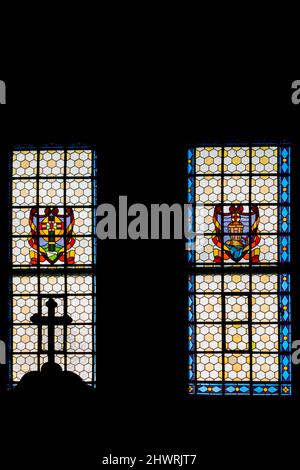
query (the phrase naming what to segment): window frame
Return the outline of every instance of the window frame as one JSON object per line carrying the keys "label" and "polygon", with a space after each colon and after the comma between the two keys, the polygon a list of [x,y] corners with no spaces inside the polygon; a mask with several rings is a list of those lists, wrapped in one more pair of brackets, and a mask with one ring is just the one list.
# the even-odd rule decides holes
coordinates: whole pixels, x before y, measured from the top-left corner
{"label": "window frame", "polygon": [[[219,144],[202,144],[188,148],[188,162],[187,169],[188,177],[189,231],[192,233],[196,232],[196,179],[199,174],[196,169],[196,150],[200,148],[222,148],[221,171],[216,175],[221,177],[223,182],[226,176],[240,176],[249,175],[249,181],[252,182],[252,147],[278,147],[278,165],[277,172],[278,184],[277,219],[278,259],[275,265],[252,264],[251,257],[247,265],[232,265],[224,263],[223,257],[220,265],[208,264],[197,264],[195,257],[195,250],[194,239],[188,240],[188,320],[189,352],[188,365],[189,373],[188,392],[190,396],[254,396],[292,396],[293,384],[293,379],[291,359],[292,349],[292,341],[291,330],[293,322],[291,311],[291,277],[292,273],[291,262],[291,238],[292,234],[291,223],[291,164],[292,148],[290,144],[273,143],[253,144],[236,143],[232,145],[227,143]],[[248,273],[250,277],[250,285],[249,292],[240,292],[239,295],[247,295],[249,299],[249,344],[252,345],[252,330],[253,324],[251,316],[252,306],[252,274],[276,274],[278,278],[277,294],[279,302],[284,298],[288,298],[288,310],[289,314],[287,348],[289,359],[288,370],[284,370],[284,364],[280,360],[279,369],[278,387],[268,387],[268,382],[261,382],[259,388],[252,380],[252,371],[249,383],[246,380],[244,390],[230,382],[230,387],[226,387],[228,382],[224,376],[224,359],[226,339],[224,334],[226,329],[224,279],[225,275]],[[195,276],[202,274],[211,275],[221,275],[222,283],[222,323],[222,381],[214,381],[210,383],[197,380],[196,360],[197,356],[196,332],[197,322],[195,310],[195,301],[197,293],[195,291]],[[224,171],[224,151],[225,147],[246,147],[250,149],[249,162],[249,173],[235,173],[229,174]],[[278,352],[280,357],[286,353],[281,351],[285,329],[279,313],[278,316]],[[282,207],[289,206],[287,229],[281,231],[283,224]],[[222,200],[220,204],[224,208],[224,186],[222,182],[221,191]],[[280,286],[286,286],[286,281],[281,280],[286,276],[287,278],[288,290],[282,287],[280,293]],[[250,185],[249,208],[251,205],[251,183]],[[253,355],[252,347],[249,345],[249,352]],[[283,246],[287,246],[287,251],[283,251]],[[290,380],[283,380],[288,376]],[[264,176],[270,176],[267,172]],[[210,203],[213,207],[216,204]]]}
{"label": "window frame", "polygon": [[[42,306],[42,301],[51,297],[63,300],[63,313],[68,314],[68,297],[89,296],[92,300],[92,307],[91,322],[77,323],[71,323],[72,327],[90,326],[92,338],[92,349],[90,353],[84,352],[68,352],[67,346],[68,326],[64,326],[64,343],[63,352],[56,352],[56,355],[64,355],[64,365],[63,370],[67,370],[67,356],[71,354],[72,356],[89,355],[92,359],[92,367],[91,380],[86,382],[96,389],[96,329],[97,325],[96,318],[97,297],[96,276],[96,266],[98,255],[98,248],[96,232],[96,214],[98,194],[98,173],[97,169],[98,157],[95,144],[80,144],[74,143],[65,145],[56,144],[34,145],[15,145],[10,153],[9,164],[9,278],[8,341],[7,362],[8,366],[7,385],[9,389],[13,389],[19,382],[13,381],[13,357],[14,353],[13,346],[13,328],[17,323],[13,321],[13,299],[16,295],[13,291],[13,277],[19,275],[36,276],[38,280],[38,289],[37,294],[27,294],[28,298],[33,296],[38,298],[38,311]],[[37,168],[36,175],[32,177],[24,177],[24,180],[35,180],[37,185],[36,205],[23,205],[22,209],[30,209],[34,207],[43,208],[48,206],[39,204],[39,180],[62,180],[64,189],[64,203],[56,205],[63,209],[65,222],[65,210],[68,206],[66,199],[66,184],[68,180],[91,180],[91,205],[83,205],[70,206],[76,209],[91,209],[91,233],[87,235],[80,234],[74,238],[91,239],[91,265],[80,265],[70,266],[65,263],[52,266],[42,265],[38,262],[37,266],[18,269],[14,268],[12,256],[12,242],[14,238],[21,238],[28,239],[29,235],[13,235],[13,208],[18,208],[13,203],[13,181],[23,178],[13,177],[13,154],[18,151],[37,151]],[[88,151],[92,153],[91,173],[88,177],[83,175],[67,176],[67,152],[76,151]],[[39,171],[40,155],[42,151],[62,151],[64,155],[64,174],[52,176],[41,175]],[[64,293],[56,294],[41,294],[41,277],[53,274],[64,276],[65,288]],[[73,275],[90,275],[92,280],[91,285],[91,294],[68,293],[67,277]],[[39,325],[38,344],[37,352],[21,353],[38,356],[38,372],[42,365],[40,358],[41,354],[41,333]],[[66,232],[64,238],[66,243]],[[36,236],[39,237],[39,231]]]}

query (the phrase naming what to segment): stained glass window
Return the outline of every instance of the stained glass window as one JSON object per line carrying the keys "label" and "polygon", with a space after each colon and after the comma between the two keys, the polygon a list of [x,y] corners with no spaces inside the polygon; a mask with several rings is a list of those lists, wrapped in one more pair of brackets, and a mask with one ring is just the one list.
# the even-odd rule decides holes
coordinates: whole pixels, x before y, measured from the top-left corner
{"label": "stained glass window", "polygon": [[291,148],[287,146],[263,146],[227,147],[227,146],[191,148],[188,153],[188,201],[190,205],[189,227],[196,235],[189,243],[188,255],[190,270],[188,285],[189,295],[188,317],[189,325],[189,393],[193,395],[278,395],[287,396],[292,394],[291,359],[290,233],[290,168]]}
{"label": "stained glass window", "polygon": [[39,371],[47,359],[48,337],[48,328],[41,324],[33,324],[31,317],[39,313],[43,316],[48,315],[47,302],[52,297],[56,303],[56,316],[68,315],[73,320],[71,324],[57,325],[55,329],[55,360],[63,369],[76,373],[86,382],[95,387],[96,381],[95,345],[96,337],[96,284],[94,272],[96,257],[95,220],[96,202],[96,155],[93,149],[84,147],[64,148],[49,148],[21,148],[14,151],[12,157],[11,209],[12,213],[11,262],[12,279],[10,297],[10,385],[14,387],[28,371]]}

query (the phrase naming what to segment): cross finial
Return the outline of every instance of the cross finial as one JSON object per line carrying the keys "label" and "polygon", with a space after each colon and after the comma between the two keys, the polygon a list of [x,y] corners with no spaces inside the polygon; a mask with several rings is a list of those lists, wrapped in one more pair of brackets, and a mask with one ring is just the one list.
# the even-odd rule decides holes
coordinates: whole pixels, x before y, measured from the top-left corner
{"label": "cross finial", "polygon": [[[48,308],[48,317],[42,317],[41,311],[37,314],[33,315],[31,318],[32,323],[38,325],[44,325],[48,326],[48,364],[55,364],[55,326],[60,325],[66,326],[72,323],[72,318],[66,314],[63,316],[55,317],[55,311],[58,306],[53,297],[49,297],[49,298],[46,304]],[[39,352],[44,352],[43,350]]]}

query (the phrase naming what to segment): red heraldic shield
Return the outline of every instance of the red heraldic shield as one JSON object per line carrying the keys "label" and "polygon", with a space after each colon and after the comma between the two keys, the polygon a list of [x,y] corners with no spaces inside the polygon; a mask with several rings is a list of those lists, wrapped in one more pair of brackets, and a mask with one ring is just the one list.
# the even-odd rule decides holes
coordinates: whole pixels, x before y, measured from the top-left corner
{"label": "red heraldic shield", "polygon": [[243,205],[233,205],[229,208],[229,212],[223,211],[221,204],[215,207],[213,221],[216,228],[216,234],[213,238],[214,245],[218,248],[214,248],[214,259],[215,263],[220,263],[224,260],[231,260],[237,263],[244,259],[245,260],[251,259],[251,262],[255,264],[259,263],[260,249],[257,248],[261,240],[258,233],[259,219],[259,208],[255,205],[251,206],[250,212],[245,212]]}
{"label": "red heraldic shield", "polygon": [[32,208],[29,220],[31,232],[29,239],[29,243],[32,249],[30,252],[31,265],[37,265],[39,260],[40,264],[46,262],[53,265],[59,261],[66,264],[71,265],[75,264],[75,252],[72,248],[75,243],[75,235],[73,230],[74,226],[74,213],[72,208],[67,208],[65,213],[60,214],[58,207],[48,207],[44,210],[44,214],[40,214],[38,208]]}

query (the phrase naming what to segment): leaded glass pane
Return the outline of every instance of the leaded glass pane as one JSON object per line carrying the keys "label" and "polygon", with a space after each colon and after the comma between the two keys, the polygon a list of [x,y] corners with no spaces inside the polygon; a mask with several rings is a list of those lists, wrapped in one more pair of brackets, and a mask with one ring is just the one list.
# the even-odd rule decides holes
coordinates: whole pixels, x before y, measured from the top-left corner
{"label": "leaded glass pane", "polygon": [[64,150],[46,150],[40,152],[40,158],[39,162],[40,176],[43,177],[57,177],[62,175],[64,171]]}
{"label": "leaded glass pane", "polygon": [[26,177],[29,178],[35,177],[37,173],[37,151],[24,150],[22,151],[16,151],[13,153],[12,172],[13,177],[20,178]]}
{"label": "leaded glass pane", "polygon": [[196,149],[196,173],[199,174],[203,173],[206,174],[217,174],[222,172],[222,147],[207,147],[205,148],[200,148]]}
{"label": "leaded glass pane", "polygon": [[[206,395],[292,395],[291,362],[291,306],[289,265],[290,259],[290,224],[291,220],[290,201],[290,165],[291,147],[263,146],[219,146],[193,148],[188,154],[188,201],[191,205],[189,224],[196,233],[196,238],[190,241],[188,257],[192,271],[189,277],[189,362],[189,394]],[[284,266],[285,274],[277,268]]]}
{"label": "leaded glass pane", "polygon": [[189,152],[189,201],[193,206],[190,224],[197,234],[193,249],[188,258],[198,265],[206,265],[237,264],[242,265],[255,264],[276,265],[280,262],[290,262],[290,177],[289,173],[290,155],[289,147],[201,147]]}
{"label": "leaded glass pane", "polygon": [[224,147],[224,172],[229,174],[240,173],[249,173],[250,167],[250,149],[247,147]]}

